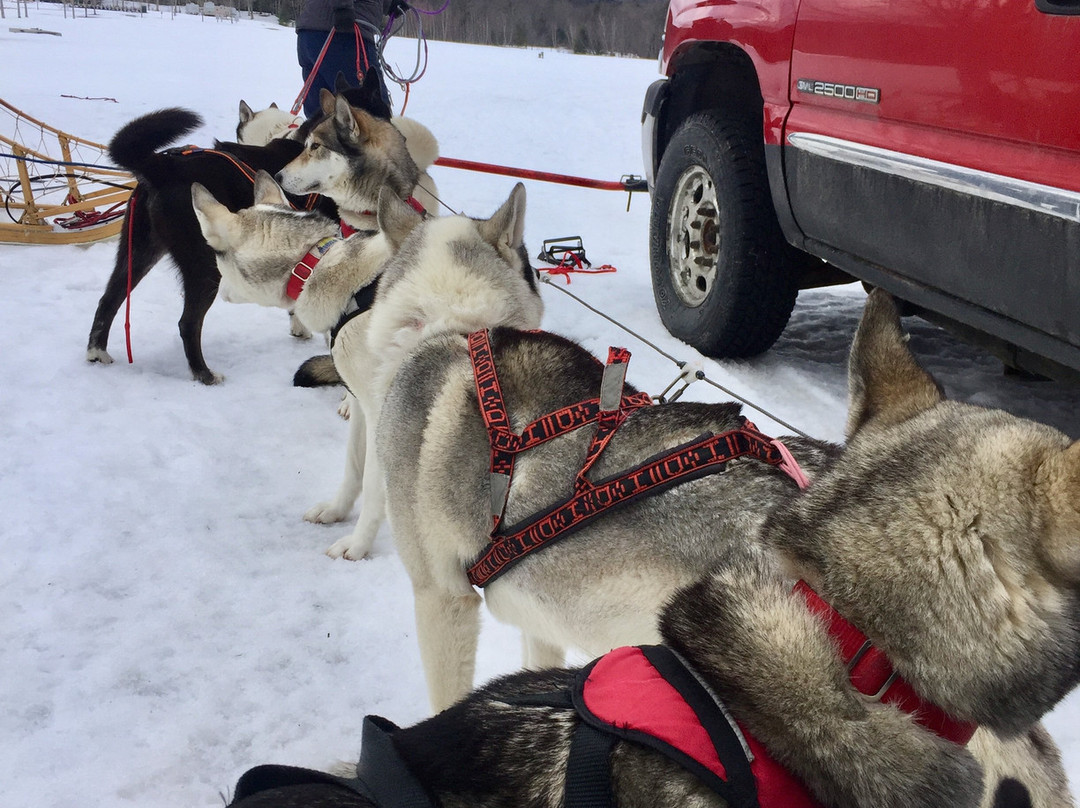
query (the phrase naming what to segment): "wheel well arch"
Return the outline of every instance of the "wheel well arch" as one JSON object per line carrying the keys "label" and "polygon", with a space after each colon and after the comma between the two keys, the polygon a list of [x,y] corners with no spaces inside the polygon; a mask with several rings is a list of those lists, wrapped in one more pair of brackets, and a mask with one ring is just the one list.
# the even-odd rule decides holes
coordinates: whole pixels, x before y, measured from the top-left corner
{"label": "wheel well arch", "polygon": [[739,47],[730,43],[702,42],[684,50],[673,63],[670,73],[667,100],[658,124],[657,163],[679,126],[690,115],[711,109],[739,112],[756,125],[758,131],[763,131],[763,100],[756,70],[751,57]]}

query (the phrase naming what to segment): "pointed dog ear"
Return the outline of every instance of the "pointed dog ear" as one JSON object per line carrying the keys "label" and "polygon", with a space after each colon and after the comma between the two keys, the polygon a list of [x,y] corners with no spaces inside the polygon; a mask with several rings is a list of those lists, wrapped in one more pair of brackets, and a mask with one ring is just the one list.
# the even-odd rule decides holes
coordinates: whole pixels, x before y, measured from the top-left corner
{"label": "pointed dog ear", "polygon": [[265,170],[260,169],[257,173],[254,183],[254,205],[265,204],[283,206],[287,206],[288,202],[281,188]]}
{"label": "pointed dog ear", "polygon": [[216,251],[224,251],[230,246],[232,225],[235,215],[224,205],[217,201],[215,197],[201,184],[196,182],[191,185],[192,202],[195,214],[204,237],[209,246]]}
{"label": "pointed dog ear", "polygon": [[335,105],[333,113],[335,125],[341,133],[356,141],[362,140],[365,133],[361,127],[358,118],[365,113],[355,110],[343,95],[337,95],[335,99]]}
{"label": "pointed dog ear", "polygon": [[478,222],[478,228],[483,239],[494,247],[504,258],[512,261],[523,244],[524,222],[526,203],[526,194],[524,185],[520,182],[515,185],[506,201],[488,220]]}
{"label": "pointed dog ear", "polygon": [[869,424],[886,427],[900,423],[922,411],[933,407],[944,399],[941,389],[929,373],[918,364],[907,345],[895,303],[890,295],[876,288],[869,295],[849,356],[849,412],[845,435],[849,440],[860,430]]}
{"label": "pointed dog ear", "polygon": [[334,94],[328,89],[324,87],[320,89],[319,99],[321,112],[327,116],[334,115],[336,100]]}
{"label": "pointed dog ear", "polygon": [[240,100],[239,105],[239,120],[241,124],[248,122],[254,117],[254,112],[244,100]]}
{"label": "pointed dog ear", "polygon": [[380,191],[379,197],[377,218],[380,231],[384,233],[395,251],[398,249],[413,229],[423,221],[423,217],[408,204],[401,199],[388,187],[384,186]]}
{"label": "pointed dog ear", "polygon": [[1046,498],[1044,504],[1049,516],[1041,542],[1041,551],[1056,573],[1075,585],[1080,579],[1080,441],[1075,441],[1066,449],[1052,454],[1043,462],[1038,471],[1039,495]]}

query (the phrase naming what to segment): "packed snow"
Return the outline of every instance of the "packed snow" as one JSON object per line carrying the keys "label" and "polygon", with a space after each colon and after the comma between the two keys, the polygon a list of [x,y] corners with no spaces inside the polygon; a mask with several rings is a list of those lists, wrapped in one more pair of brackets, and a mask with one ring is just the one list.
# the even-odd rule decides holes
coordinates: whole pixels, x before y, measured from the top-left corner
{"label": "packed snow", "polygon": [[[376,712],[404,725],[425,717],[428,707],[415,641],[410,586],[384,526],[370,560],[334,562],[322,552],[352,525],[317,526],[300,519],[306,508],[334,492],[342,474],[347,426],[336,414],[338,391],[294,389],[291,373],[324,345],[290,338],[284,312],[217,302],[206,320],[202,343],[211,368],[227,376],[222,386],[206,387],[191,381],[175,325],[182,302],[173,272],[163,263],[135,290],[131,318],[134,364],[126,363],[122,311],[112,331],[110,366],[87,364],[84,355],[91,318],[117,253],[115,240],[84,246],[0,246],[3,381],[0,385],[0,499],[6,512],[0,532],[0,806],[220,806],[240,773],[258,762],[280,762],[317,767],[356,758],[362,716]],[[200,145],[234,137],[238,104],[290,106],[301,86],[292,31],[269,19],[223,21],[150,8],[145,15],[105,12],[64,16],[59,5],[30,5],[28,17],[16,18],[10,4],[0,31],[0,99],[75,135],[103,142],[131,118],[168,105],[193,108],[207,123],[191,140]],[[658,75],[655,62],[430,42],[428,73],[410,90],[406,113],[433,129],[446,156],[607,180],[642,171],[638,123],[643,92]],[[752,361],[714,362],[666,335],[652,304],[647,253],[648,199],[637,194],[627,212],[625,195],[529,181],[526,239],[533,255],[545,238],[580,234],[592,263],[616,266],[616,273],[575,277],[568,288],[681,359],[700,363],[708,376],[812,436],[841,441],[846,407],[845,358],[865,294],[859,285],[802,293],[786,334],[770,353]],[[953,397],[1012,411],[1080,436],[1080,392],[1061,384],[1004,376],[998,362],[921,321],[909,320],[913,347]],[[656,393],[677,375],[674,364],[550,286],[543,287],[547,326],[601,352],[610,344],[632,349],[629,380]],[[506,177],[435,167],[442,198],[452,209],[486,217],[506,198],[514,181]],[[477,681],[517,668],[520,656],[516,631],[484,617]],[[1074,695],[1047,718],[1074,782],[1080,782],[1080,700]],[[417,42],[400,37],[387,51],[402,73],[411,71]],[[716,402],[729,396],[699,382],[686,397]],[[748,411],[759,427],[776,435],[786,430],[764,414]],[[11,28],[40,28],[62,36],[15,32]]]}

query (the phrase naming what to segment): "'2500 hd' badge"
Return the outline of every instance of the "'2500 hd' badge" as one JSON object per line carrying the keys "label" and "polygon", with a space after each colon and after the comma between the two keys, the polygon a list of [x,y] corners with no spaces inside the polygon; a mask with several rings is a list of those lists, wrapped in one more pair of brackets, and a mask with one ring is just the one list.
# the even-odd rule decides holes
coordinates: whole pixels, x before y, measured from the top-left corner
{"label": "'2500 hd' badge", "polygon": [[796,83],[797,92],[852,101],[876,104],[880,102],[880,90],[875,88],[809,79],[798,79]]}

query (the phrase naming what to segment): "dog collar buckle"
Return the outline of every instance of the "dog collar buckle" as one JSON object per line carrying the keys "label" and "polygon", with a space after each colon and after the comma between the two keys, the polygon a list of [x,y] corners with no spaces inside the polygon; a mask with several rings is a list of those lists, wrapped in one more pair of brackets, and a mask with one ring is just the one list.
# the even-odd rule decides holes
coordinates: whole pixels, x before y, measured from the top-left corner
{"label": "dog collar buckle", "polygon": [[296,300],[303,289],[306,282],[310,277],[314,268],[331,246],[339,240],[337,237],[330,236],[322,239],[314,245],[294,267],[288,279],[286,294],[291,300]]}

